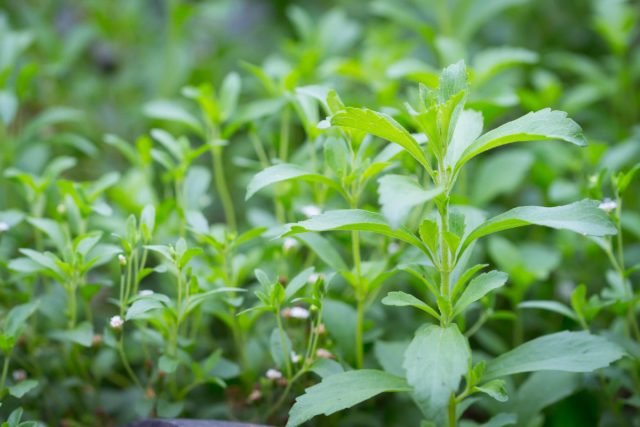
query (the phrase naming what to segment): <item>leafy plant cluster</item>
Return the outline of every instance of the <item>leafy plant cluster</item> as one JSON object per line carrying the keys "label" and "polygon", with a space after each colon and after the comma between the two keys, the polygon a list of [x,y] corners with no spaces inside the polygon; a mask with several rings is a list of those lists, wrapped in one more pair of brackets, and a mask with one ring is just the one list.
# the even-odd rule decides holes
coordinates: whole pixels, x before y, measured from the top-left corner
{"label": "leafy plant cluster", "polygon": [[640,168],[640,13],[631,0],[597,0],[574,3],[518,0],[379,0],[371,2],[166,2],[10,2],[0,13],[0,419],[1,426],[116,426],[147,417],[221,419],[291,426],[445,426],[640,425],[640,356],[637,283],[640,277],[640,205],[637,173]]}

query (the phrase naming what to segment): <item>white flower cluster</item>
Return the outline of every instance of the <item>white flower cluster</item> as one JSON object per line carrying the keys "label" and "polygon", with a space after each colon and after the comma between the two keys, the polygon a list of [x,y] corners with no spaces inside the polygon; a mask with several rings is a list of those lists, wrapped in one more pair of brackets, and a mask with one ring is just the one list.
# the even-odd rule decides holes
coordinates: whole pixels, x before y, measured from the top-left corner
{"label": "white flower cluster", "polygon": [[124,323],[124,320],[121,316],[117,315],[110,318],[110,325],[113,329],[117,330],[121,329]]}

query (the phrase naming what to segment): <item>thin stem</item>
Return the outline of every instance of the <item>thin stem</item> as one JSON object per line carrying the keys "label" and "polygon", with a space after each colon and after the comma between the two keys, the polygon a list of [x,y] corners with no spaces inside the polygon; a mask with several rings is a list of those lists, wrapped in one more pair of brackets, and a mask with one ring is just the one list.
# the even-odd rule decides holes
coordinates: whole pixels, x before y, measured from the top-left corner
{"label": "thin stem", "polygon": [[457,420],[456,411],[457,401],[455,397],[455,393],[450,396],[448,407],[448,427],[456,427],[457,425]]}
{"label": "thin stem", "polygon": [[290,111],[288,107],[283,110],[283,114],[281,124],[280,133],[279,154],[279,158],[284,162],[286,162],[288,155],[289,138],[290,120],[291,115]]}
{"label": "thin stem", "polygon": [[224,169],[224,165],[222,147],[220,146],[214,146],[212,149],[212,154],[214,166],[214,176],[216,189],[221,200],[227,223],[232,232],[237,230],[236,224],[235,211],[233,203],[226,180]]}
{"label": "thin stem", "polygon": [[119,331],[121,332],[120,338],[117,346],[119,355],[122,363],[126,371],[129,376],[138,387],[143,388],[142,384],[140,382],[131,367],[126,356],[124,349],[124,342],[123,331]]}
{"label": "thin stem", "polygon": [[282,355],[284,359],[287,377],[290,380],[292,376],[292,368],[290,358],[290,356],[287,351],[287,347],[286,342],[284,329],[279,308],[275,313],[276,315],[277,325],[279,333],[280,343],[281,347]]}
{"label": "thin stem", "polygon": [[0,395],[1,397],[5,388],[9,365],[10,363],[10,354],[5,354],[5,357],[3,363],[2,373],[0,379]]}

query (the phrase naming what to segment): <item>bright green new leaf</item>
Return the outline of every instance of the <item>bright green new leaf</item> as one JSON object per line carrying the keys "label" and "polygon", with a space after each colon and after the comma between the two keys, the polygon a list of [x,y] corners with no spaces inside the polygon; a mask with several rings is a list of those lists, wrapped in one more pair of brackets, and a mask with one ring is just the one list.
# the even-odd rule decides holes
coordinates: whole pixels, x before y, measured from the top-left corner
{"label": "bright green new leaf", "polygon": [[290,235],[312,231],[346,230],[347,231],[368,231],[384,235],[404,241],[417,247],[423,249],[424,247],[421,241],[414,235],[404,228],[392,229],[382,215],[374,212],[356,209],[346,209],[329,211],[322,214],[314,216],[309,219],[296,223],[287,224],[287,230],[283,235]]}
{"label": "bright green new leaf", "polygon": [[490,219],[477,227],[466,236],[458,251],[460,255],[472,242],[481,237],[501,231],[528,225],[538,225],[558,229],[570,230],[584,235],[601,236],[616,234],[616,228],[604,211],[598,208],[599,202],[585,199],[568,205],[553,207],[541,207],[531,206],[517,207]]}
{"label": "bright green new leaf", "polygon": [[378,191],[382,212],[393,228],[398,228],[408,215],[413,207],[420,205],[432,199],[442,193],[442,188],[438,187],[427,190],[423,188],[415,181],[406,176],[398,175],[385,175],[378,180],[379,184]]}
{"label": "bright green new leaf", "polygon": [[457,325],[453,324],[445,328],[434,325],[425,325],[417,331],[414,338],[405,353],[404,366],[408,383],[414,388],[413,396],[427,419],[435,422],[439,425],[443,423],[446,414],[446,410],[451,394],[457,391],[462,378],[468,371],[471,355],[468,341],[460,332]]}
{"label": "bright green new leaf", "polygon": [[525,343],[487,363],[483,379],[488,380],[518,373],[548,370],[574,372],[589,372],[607,366],[612,362],[621,358],[624,354],[623,350],[615,344],[602,337],[585,332],[573,332],[565,331],[544,336]]}
{"label": "bright green new leaf", "polygon": [[342,188],[333,180],[325,176],[307,170],[299,166],[292,164],[285,163],[272,166],[265,169],[254,176],[248,185],[245,200],[247,200],[251,197],[258,191],[268,186],[276,183],[294,179],[304,180],[314,182],[322,183],[334,189],[342,194]]}
{"label": "bright green new leaf", "polygon": [[298,397],[290,412],[290,416],[286,426],[291,427],[298,426],[310,419],[321,414],[328,415],[353,406],[384,392],[405,392],[411,390],[404,379],[382,371],[366,369],[335,374],[325,377],[322,382],[305,390],[305,394]]}
{"label": "bright green new leaf", "polygon": [[565,112],[547,109],[529,113],[488,132],[477,139],[465,150],[455,167],[458,171],[467,161],[484,152],[497,147],[516,142],[547,140],[560,140],[581,146],[587,145],[579,125],[567,116]]}
{"label": "bright green new leaf", "polygon": [[421,147],[408,131],[392,118],[388,115],[364,108],[347,107],[331,117],[331,125],[336,126],[359,130],[384,139],[397,144],[404,148],[410,154],[422,165],[429,170],[430,166],[428,161]]}
{"label": "bright green new leaf", "polygon": [[467,306],[483,297],[493,290],[502,286],[506,283],[508,276],[505,272],[495,271],[484,273],[471,280],[455,304],[454,311],[454,316],[462,313]]}

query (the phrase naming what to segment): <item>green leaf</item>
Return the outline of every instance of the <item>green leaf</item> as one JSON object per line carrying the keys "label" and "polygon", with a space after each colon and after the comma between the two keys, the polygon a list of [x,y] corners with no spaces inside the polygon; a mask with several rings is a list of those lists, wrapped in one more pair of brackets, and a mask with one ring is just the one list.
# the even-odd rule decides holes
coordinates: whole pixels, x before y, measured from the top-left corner
{"label": "green leaf", "polygon": [[314,362],[309,369],[315,373],[323,379],[329,376],[345,372],[343,368],[337,361],[331,359],[321,358],[317,358]]}
{"label": "green leaf", "polygon": [[465,150],[480,136],[483,128],[483,117],[481,113],[473,110],[464,110],[460,112],[456,126],[453,132],[451,140],[447,148],[445,158],[445,165],[453,169]]}
{"label": "green leaf", "polygon": [[528,225],[538,225],[558,229],[570,230],[584,235],[601,236],[616,234],[616,229],[606,213],[598,208],[599,202],[586,199],[572,204],[555,207],[539,207],[533,206],[517,207],[490,219],[471,231],[464,239],[463,243],[458,251],[460,255],[472,242],[481,237],[501,231]]}
{"label": "green leaf", "polygon": [[297,274],[294,278],[290,280],[285,289],[285,301],[289,300],[295,296],[308,282],[309,277],[312,275],[315,269],[314,267],[310,267]]}
{"label": "green leaf", "polygon": [[398,175],[385,175],[378,180],[379,184],[378,191],[382,213],[387,219],[393,228],[398,228],[406,218],[413,207],[420,205],[432,199],[442,193],[443,189],[438,187],[427,190],[422,188],[416,181],[406,176]]}
{"label": "green leaf", "polygon": [[298,397],[290,412],[286,427],[295,427],[320,414],[329,415],[357,404],[384,392],[403,392],[411,390],[403,378],[378,370],[365,369],[341,373],[328,376],[320,383],[305,390],[305,394]]}
{"label": "green leaf", "polygon": [[364,108],[347,107],[343,110],[333,115],[330,119],[332,125],[352,129],[356,129],[387,140],[401,146],[422,165],[428,170],[430,170],[430,165],[421,147],[408,131],[392,118],[388,115]]}
{"label": "green leaf", "polygon": [[287,231],[282,235],[291,235],[304,232],[315,231],[345,230],[348,231],[366,231],[373,232],[404,241],[423,250],[424,247],[421,241],[406,229],[402,228],[395,230],[391,228],[382,215],[374,212],[356,209],[346,209],[329,211],[311,218],[307,220],[296,223],[287,224]]}
{"label": "green leaf", "polygon": [[28,249],[20,249],[20,252],[25,255],[30,259],[42,267],[49,270],[55,274],[59,278],[65,277],[63,272],[58,265],[59,260],[56,256],[49,252],[42,253],[34,250]]}
{"label": "green leaf", "polygon": [[64,232],[60,224],[53,220],[45,218],[29,218],[28,222],[43,232],[49,237],[56,247],[61,254],[65,252],[67,240]]}
{"label": "green leaf", "polygon": [[356,310],[350,305],[342,301],[330,299],[326,299],[323,304],[322,309],[322,318],[328,333],[335,341],[344,358],[351,361],[355,359],[355,350],[354,346],[355,338],[355,331],[357,320]]}
{"label": "green leaf", "polygon": [[126,313],[125,320],[139,319],[148,317],[147,313],[150,311],[159,309],[165,306],[163,302],[151,295],[150,297],[144,297],[136,300],[128,309]]}
{"label": "green leaf", "polygon": [[471,193],[475,205],[483,206],[496,197],[505,194],[510,194],[520,186],[527,176],[530,168],[534,161],[534,157],[532,153],[523,149],[500,152],[490,156],[480,164],[478,169],[474,175]]}
{"label": "green leaf", "polygon": [[440,317],[435,310],[434,310],[428,305],[419,299],[414,296],[404,292],[400,291],[394,291],[389,293],[381,300],[382,304],[390,306],[411,306],[419,309],[429,314],[435,318],[439,320]]}
{"label": "green leaf", "polygon": [[4,333],[15,338],[19,336],[23,327],[24,327],[27,320],[37,309],[40,301],[38,300],[13,307],[6,316],[3,327]]}
{"label": "green leaf", "polygon": [[518,305],[519,308],[535,308],[550,311],[561,314],[573,320],[577,321],[577,317],[575,313],[570,308],[565,305],[561,303],[556,301],[536,300],[532,300],[523,302]]}
{"label": "green leaf", "polygon": [[38,381],[34,379],[28,379],[17,383],[9,388],[9,393],[13,396],[19,399],[23,397],[24,395],[38,386]]}
{"label": "green leaf", "polygon": [[568,117],[566,112],[552,110],[547,108],[536,112],[532,112],[486,133],[474,141],[463,153],[455,168],[457,172],[467,161],[484,152],[497,147],[516,142],[548,140],[562,140],[580,146],[586,145],[586,141],[578,124]]}
{"label": "green leaf", "polygon": [[474,391],[482,392],[488,395],[494,399],[500,402],[506,402],[508,399],[508,393],[507,393],[504,380],[498,379],[494,379],[480,386],[475,386]]}
{"label": "green leaf", "polygon": [[347,175],[349,169],[350,155],[348,147],[343,138],[338,138],[328,137],[324,143],[324,158],[325,162],[337,177],[341,178]]}
{"label": "green leaf", "polygon": [[63,330],[55,331],[50,334],[51,338],[61,341],[73,342],[82,346],[87,347],[91,346],[94,333],[92,325],[89,322],[85,321],[76,326],[74,330]]}
{"label": "green leaf", "polygon": [[546,407],[559,401],[574,393],[582,384],[581,375],[573,372],[539,371],[530,375],[519,388],[516,394],[511,400],[509,406],[509,410],[517,413],[520,420],[531,420]]}
{"label": "green leaf", "polygon": [[342,188],[333,180],[323,175],[309,171],[299,166],[292,164],[285,163],[272,166],[265,169],[254,176],[248,185],[245,200],[249,199],[258,191],[268,186],[276,183],[294,179],[302,180],[320,183],[324,184],[343,194]]}
{"label": "green leaf", "polygon": [[550,370],[572,372],[588,372],[607,366],[612,362],[622,357],[624,353],[621,348],[602,337],[585,332],[573,332],[565,331],[544,336],[525,343],[487,363],[484,378],[486,380],[512,375],[517,373]]}
{"label": "green leaf", "polygon": [[350,270],[338,251],[334,247],[329,240],[317,233],[303,233],[296,235],[296,238],[304,243],[316,253],[320,259],[326,263],[329,267],[338,272]]}
{"label": "green leaf", "polygon": [[179,364],[179,360],[171,356],[165,354],[160,357],[158,363],[158,368],[159,370],[168,374],[175,372]]}
{"label": "green leaf", "polygon": [[458,300],[456,301],[454,309],[454,316],[460,314],[472,303],[480,299],[493,290],[502,286],[506,283],[508,276],[506,273],[494,270],[480,275],[473,279],[469,283]]}
{"label": "green leaf", "polygon": [[402,377],[406,377],[406,373],[402,365],[403,365],[404,355],[409,344],[409,341],[376,341],[374,348],[375,356],[378,362],[386,372]]}
{"label": "green leaf", "polygon": [[438,96],[438,100],[440,103],[444,103],[462,91],[466,90],[467,86],[467,70],[464,61],[460,60],[454,64],[452,64],[443,69],[439,79]]}
{"label": "green leaf", "polygon": [[147,103],[144,107],[143,111],[146,116],[154,119],[170,121],[182,124],[195,131],[198,133],[202,133],[202,126],[198,119],[180,105],[174,102],[165,100],[158,100]]}
{"label": "green leaf", "polygon": [[228,120],[232,116],[236,109],[238,98],[241,90],[242,82],[239,75],[235,72],[231,72],[226,76],[221,85],[219,99],[221,114],[221,120],[224,121]]}
{"label": "green leaf", "polygon": [[443,423],[446,413],[446,409],[451,395],[457,391],[463,376],[467,373],[471,358],[471,354],[467,340],[460,332],[457,325],[453,324],[445,328],[434,325],[425,325],[417,331],[405,354],[404,366],[408,383],[414,388],[413,396],[427,419],[434,421],[439,425]]}

